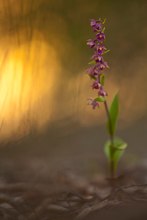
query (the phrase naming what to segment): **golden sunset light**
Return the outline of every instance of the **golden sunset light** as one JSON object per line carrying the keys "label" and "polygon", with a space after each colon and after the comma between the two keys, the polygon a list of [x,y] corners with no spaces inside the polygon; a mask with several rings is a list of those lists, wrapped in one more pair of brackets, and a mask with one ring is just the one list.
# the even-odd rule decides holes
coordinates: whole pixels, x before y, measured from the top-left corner
{"label": "golden sunset light", "polygon": [[59,63],[55,50],[50,46],[45,43],[39,38],[39,34],[36,32],[33,37],[33,41],[31,43],[27,42],[23,44],[16,47],[12,46],[8,47],[6,51],[0,50],[0,72],[1,70],[0,79],[0,110],[1,132],[0,138],[12,136],[21,135],[27,133],[31,127],[35,127],[38,129],[47,123],[47,122],[51,116],[52,109],[50,104],[52,101],[54,93],[54,82],[57,72],[59,75]]}

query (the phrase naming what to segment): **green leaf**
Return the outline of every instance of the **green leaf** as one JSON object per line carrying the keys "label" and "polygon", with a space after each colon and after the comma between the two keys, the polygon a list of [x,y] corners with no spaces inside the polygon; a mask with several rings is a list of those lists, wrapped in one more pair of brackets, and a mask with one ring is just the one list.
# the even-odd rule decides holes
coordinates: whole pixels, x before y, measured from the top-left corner
{"label": "green leaf", "polygon": [[102,29],[102,33],[104,33],[106,28],[105,27]]}
{"label": "green leaf", "polygon": [[115,138],[114,141],[114,148],[115,148],[120,151],[121,150],[125,150],[127,146],[127,143],[123,141],[123,140],[119,138]]}
{"label": "green leaf", "polygon": [[109,110],[110,120],[109,118],[107,125],[108,123],[108,130],[110,135],[114,135],[115,134],[117,122],[119,113],[119,103],[118,94],[116,94],[115,97],[114,97]]}
{"label": "green leaf", "polygon": [[100,96],[94,99],[96,100],[94,101],[103,102],[105,101],[105,97],[101,96]]}
{"label": "green leaf", "polygon": [[113,159],[115,166],[114,164],[115,168],[116,168],[119,161],[123,155],[124,154],[124,150],[115,150],[113,157]]}
{"label": "green leaf", "polygon": [[102,53],[105,54],[109,52],[110,52],[110,50],[106,50],[106,51]]}
{"label": "green leaf", "polygon": [[127,143],[123,141],[123,140],[119,138],[115,138],[113,144],[113,154],[111,150],[112,148],[112,144],[110,140],[105,143],[104,147],[104,151],[106,155],[109,160],[114,160],[114,162],[117,161],[117,164],[119,160],[123,154],[125,149],[126,149],[127,145]]}
{"label": "green leaf", "polygon": [[118,138],[115,138],[113,142],[113,146],[112,143],[110,140],[106,142],[104,147],[104,151],[110,163],[110,169],[112,168],[114,173],[116,173],[118,165],[118,163],[121,158],[122,157],[127,146],[127,142],[126,144],[122,139]]}
{"label": "green leaf", "polygon": [[107,141],[104,146],[104,150],[105,154],[109,161],[110,159],[111,161],[111,149],[110,151],[111,147],[111,142],[109,141]]}
{"label": "green leaf", "polygon": [[105,75],[103,74],[101,74],[100,77],[100,83],[103,87],[104,85],[105,79]]}
{"label": "green leaf", "polygon": [[103,24],[105,24],[106,20],[106,19],[105,17],[102,23]]}
{"label": "green leaf", "polygon": [[91,61],[87,64],[91,65],[96,63],[96,61],[94,60]]}

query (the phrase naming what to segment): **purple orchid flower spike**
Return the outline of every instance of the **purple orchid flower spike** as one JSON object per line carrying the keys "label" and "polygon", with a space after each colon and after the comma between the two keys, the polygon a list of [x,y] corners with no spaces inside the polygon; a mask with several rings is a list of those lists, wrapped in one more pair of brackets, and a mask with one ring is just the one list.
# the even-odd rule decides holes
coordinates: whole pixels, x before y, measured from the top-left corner
{"label": "purple orchid flower spike", "polygon": [[[93,81],[92,88],[96,90],[97,90],[98,97],[95,98],[105,97],[107,96],[107,92],[104,89],[104,82],[102,82],[102,76],[101,78],[102,74],[104,79],[104,73],[107,68],[109,68],[109,67],[106,61],[104,61],[104,57],[103,56],[104,54],[107,50],[104,44],[105,39],[106,37],[103,30],[106,29],[102,26],[104,26],[104,21],[101,20],[103,19],[94,20],[96,19],[91,19],[90,24],[90,25],[95,33],[95,38],[93,39],[89,39],[87,42],[87,44],[93,51],[94,52],[91,58],[91,62],[90,63],[92,64],[90,68],[87,71],[88,74]],[[99,105],[98,101],[95,101],[95,99],[91,100],[90,98],[91,102],[89,102],[92,106],[93,110],[94,109]]]}

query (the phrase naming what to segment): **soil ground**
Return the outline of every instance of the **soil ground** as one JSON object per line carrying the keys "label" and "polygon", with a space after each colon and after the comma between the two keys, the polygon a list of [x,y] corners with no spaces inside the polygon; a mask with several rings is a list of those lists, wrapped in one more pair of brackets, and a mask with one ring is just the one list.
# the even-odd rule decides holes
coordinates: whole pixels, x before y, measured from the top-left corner
{"label": "soil ground", "polygon": [[147,170],[142,167],[124,173],[126,174],[113,181],[112,180],[103,178],[97,175],[94,179],[89,179],[81,177],[69,171],[56,174],[54,177],[43,179],[36,181],[21,182],[19,177],[17,182],[17,174],[9,176],[9,172],[7,172],[7,176],[1,176],[0,183],[0,220],[70,220],[76,220],[81,219],[85,220],[108,219],[116,219],[135,220],[139,219],[143,220],[147,219]]}

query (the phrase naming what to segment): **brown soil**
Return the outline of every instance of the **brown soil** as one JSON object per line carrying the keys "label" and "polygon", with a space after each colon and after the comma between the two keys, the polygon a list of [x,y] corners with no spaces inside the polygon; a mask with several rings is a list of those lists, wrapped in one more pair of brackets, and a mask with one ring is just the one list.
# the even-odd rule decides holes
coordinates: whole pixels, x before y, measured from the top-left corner
{"label": "brown soil", "polygon": [[97,176],[90,180],[77,176],[70,172],[61,173],[45,181],[31,182],[22,182],[12,181],[12,176],[10,181],[3,180],[6,178],[1,176],[0,187],[0,219],[4,220],[67,220],[82,219],[86,220],[107,219],[120,219],[135,220],[139,219],[143,220],[147,219],[147,177],[145,168],[141,167],[127,172],[125,174],[114,181]]}

